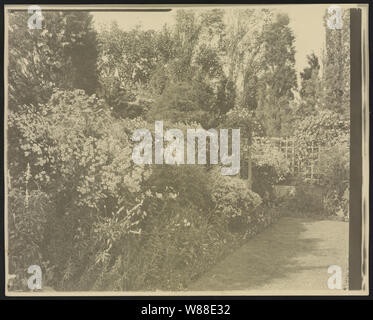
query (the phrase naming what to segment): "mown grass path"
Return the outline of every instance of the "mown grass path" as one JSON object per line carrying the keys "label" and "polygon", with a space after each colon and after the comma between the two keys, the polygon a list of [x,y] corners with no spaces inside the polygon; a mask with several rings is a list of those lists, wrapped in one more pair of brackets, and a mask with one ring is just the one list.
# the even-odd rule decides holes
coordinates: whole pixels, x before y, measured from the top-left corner
{"label": "mown grass path", "polygon": [[277,222],[224,259],[195,282],[190,285],[188,289],[200,291],[209,290],[213,291],[232,290],[253,290],[257,291],[278,290],[328,290],[327,281],[330,276],[327,270],[330,265],[340,265],[343,271],[342,276],[347,277],[348,252],[348,223],[340,221],[320,220],[305,218],[293,218],[283,217]]}

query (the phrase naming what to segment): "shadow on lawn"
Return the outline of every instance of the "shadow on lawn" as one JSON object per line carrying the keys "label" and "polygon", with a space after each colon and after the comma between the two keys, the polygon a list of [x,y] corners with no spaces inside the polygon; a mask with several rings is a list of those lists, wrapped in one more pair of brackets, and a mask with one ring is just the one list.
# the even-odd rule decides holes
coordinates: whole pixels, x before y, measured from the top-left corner
{"label": "shadow on lawn", "polygon": [[[214,267],[189,287],[188,290],[207,290],[211,291],[232,290],[249,290],[268,283],[276,279],[285,278],[289,275],[305,268],[300,265],[298,259],[303,255],[311,254],[315,251],[320,240],[303,238],[302,234],[307,230],[303,223],[313,221],[313,219],[307,218],[282,218],[276,223],[249,241]],[[317,269],[321,267],[316,266],[309,269]]]}

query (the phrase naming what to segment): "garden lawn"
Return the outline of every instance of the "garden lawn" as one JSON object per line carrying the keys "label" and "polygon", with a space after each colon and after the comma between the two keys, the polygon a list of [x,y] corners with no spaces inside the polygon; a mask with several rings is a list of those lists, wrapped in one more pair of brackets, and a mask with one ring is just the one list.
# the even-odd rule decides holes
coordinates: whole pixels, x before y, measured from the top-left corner
{"label": "garden lawn", "polygon": [[307,218],[296,218],[282,217],[279,221],[252,239],[211,269],[203,276],[189,286],[188,290],[204,291],[241,290],[269,291],[280,290],[328,290],[327,281],[330,276],[327,269],[331,265],[337,265],[342,267],[343,286],[346,286],[348,259],[348,223],[340,221],[318,220]]}

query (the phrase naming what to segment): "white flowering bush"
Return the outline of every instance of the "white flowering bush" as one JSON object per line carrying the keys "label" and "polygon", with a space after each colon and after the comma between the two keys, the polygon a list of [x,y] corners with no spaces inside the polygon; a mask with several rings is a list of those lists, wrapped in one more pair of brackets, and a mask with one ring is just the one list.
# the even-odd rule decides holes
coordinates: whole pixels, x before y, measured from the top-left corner
{"label": "white flowering bush", "polygon": [[[116,194],[119,190],[133,192],[139,191],[139,184],[143,179],[142,175],[146,170],[138,166],[132,168],[131,159],[131,142],[124,128],[130,125],[129,121],[114,121],[109,114],[102,101],[93,96],[87,98],[81,90],[67,92],[55,91],[48,104],[29,108],[27,113],[11,114],[9,121],[11,126],[16,126],[20,134],[20,147],[23,151],[24,160],[31,163],[35,181],[41,186],[47,189],[56,188],[56,192],[60,192],[67,187],[74,190],[73,198],[77,205],[99,209],[99,202]],[[143,124],[132,123],[133,127]]]}
{"label": "white flowering bush", "polygon": [[[86,263],[92,258],[87,249],[90,245],[95,251],[94,256],[102,254],[101,247],[93,245],[100,233],[95,231],[111,221],[115,222],[117,217],[113,216],[120,210],[126,213],[140,203],[141,183],[151,175],[151,169],[133,165],[131,161],[132,146],[128,135],[137,127],[145,125],[137,120],[116,120],[111,117],[104,103],[93,95],[89,97],[79,90],[73,91],[56,91],[46,105],[32,106],[21,113],[11,113],[9,117],[10,132],[19,139],[18,157],[11,157],[9,166],[13,190],[22,190],[25,181],[24,177],[12,173],[28,165],[31,176],[27,179],[29,196],[34,195],[37,190],[48,194],[50,208],[40,225],[42,236],[51,241],[44,241],[39,251],[44,253],[57,267],[57,279],[69,280],[74,274],[79,274],[82,262]],[[137,210],[135,215],[129,219],[125,214],[123,219],[128,219],[129,223],[119,224],[122,235],[137,229],[134,222],[143,218],[141,210]],[[21,226],[23,217],[17,208],[10,206],[10,215],[16,215],[14,228]]]}

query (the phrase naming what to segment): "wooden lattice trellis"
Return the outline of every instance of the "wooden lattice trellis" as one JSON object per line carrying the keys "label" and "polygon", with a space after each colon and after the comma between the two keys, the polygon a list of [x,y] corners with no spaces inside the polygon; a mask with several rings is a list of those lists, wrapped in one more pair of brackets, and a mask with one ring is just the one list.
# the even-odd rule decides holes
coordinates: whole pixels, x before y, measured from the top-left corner
{"label": "wooden lattice trellis", "polygon": [[[290,137],[266,137],[265,141],[269,140],[272,147],[277,148],[284,154],[285,158],[289,161],[290,165],[290,169],[293,176],[300,174],[311,182],[316,182],[320,179],[320,174],[318,171],[318,166],[320,159],[321,153],[325,151],[324,147],[319,145],[313,141],[307,144],[307,160],[301,157],[294,138]],[[256,138],[255,140],[256,144],[261,142],[261,138]]]}

